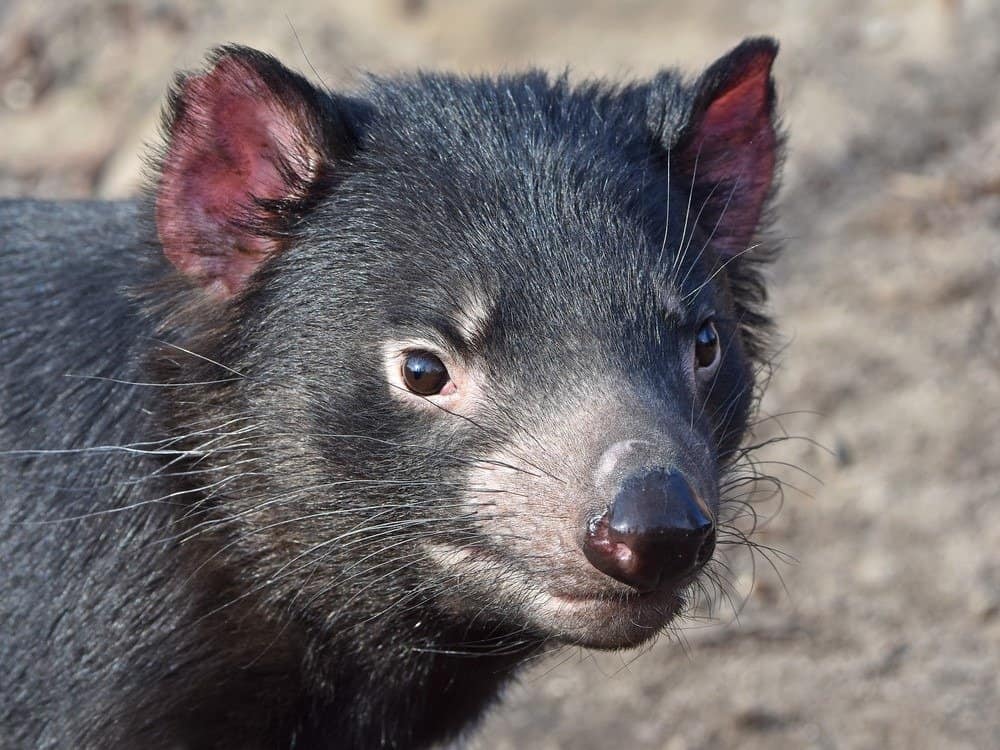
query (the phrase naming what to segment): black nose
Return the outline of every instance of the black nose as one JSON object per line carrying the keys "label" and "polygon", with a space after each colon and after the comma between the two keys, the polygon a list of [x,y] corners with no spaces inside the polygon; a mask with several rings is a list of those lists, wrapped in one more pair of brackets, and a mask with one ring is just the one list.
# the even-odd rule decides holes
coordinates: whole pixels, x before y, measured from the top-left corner
{"label": "black nose", "polygon": [[715,543],[715,527],[711,512],[678,472],[657,469],[644,471],[626,479],[607,511],[589,523],[583,546],[586,557],[598,570],[642,592],[646,592],[669,587],[695,572],[711,558]]}

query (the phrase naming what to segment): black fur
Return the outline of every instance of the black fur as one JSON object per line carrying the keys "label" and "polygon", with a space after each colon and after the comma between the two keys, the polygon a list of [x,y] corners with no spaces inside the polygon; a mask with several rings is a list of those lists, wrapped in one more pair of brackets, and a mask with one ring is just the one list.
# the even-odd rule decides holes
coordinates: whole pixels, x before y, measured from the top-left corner
{"label": "black fur", "polygon": [[[699,92],[673,72],[636,86],[580,85],[534,72],[490,79],[428,75],[373,81],[354,99],[305,92],[328,117],[328,165],[295,204],[267,206],[282,221],[254,231],[278,233],[287,245],[234,301],[218,303],[175,273],[159,250],[150,204],[0,202],[0,560],[0,743],[3,747],[294,748],[422,747],[454,736],[482,713],[526,657],[542,649],[549,635],[526,627],[513,610],[447,579],[415,551],[420,538],[475,539],[474,521],[452,512],[468,462],[502,447],[510,433],[527,429],[597,367],[631,373],[642,388],[669,391],[679,376],[667,365],[701,307],[714,305],[727,351],[717,382],[698,412],[720,468],[743,436],[767,321],[760,267],[765,247],[721,267],[713,253],[686,256],[672,286],[665,271],[691,237],[699,248],[712,226],[692,224],[683,239],[690,175],[668,173],[668,148],[690,122]],[[491,406],[481,420],[434,424],[426,414],[407,413],[390,400],[378,349],[383,336],[447,327],[462,289],[487,289],[494,301],[487,328],[468,354],[485,362]],[[457,613],[452,599],[468,595],[470,611]]]}

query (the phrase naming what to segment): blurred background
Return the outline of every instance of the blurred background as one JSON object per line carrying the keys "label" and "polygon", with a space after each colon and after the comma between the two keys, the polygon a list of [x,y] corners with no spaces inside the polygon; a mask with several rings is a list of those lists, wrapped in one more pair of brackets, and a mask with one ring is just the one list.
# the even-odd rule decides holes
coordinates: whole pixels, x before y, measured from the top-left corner
{"label": "blurred background", "polygon": [[783,44],[775,72],[790,140],[777,229],[787,250],[773,270],[773,304],[784,332],[755,440],[789,436],[758,452],[760,470],[785,481],[784,505],[765,485],[754,499],[761,521],[753,539],[777,551],[730,550],[730,591],[645,653],[596,654],[569,649],[534,666],[468,742],[470,748],[878,748],[1000,748],[1000,96],[1000,4],[994,0],[906,0],[811,2],[805,0],[557,2],[440,0],[177,2],[0,0],[0,196],[127,198],[140,186],[143,145],[154,140],[161,97],[175,69],[195,66],[212,45],[235,40],[259,47],[332,87],[350,87],[364,70],[388,73],[422,67],[476,72],[539,66],[623,80],[679,64],[694,73],[749,34],[772,34]]}

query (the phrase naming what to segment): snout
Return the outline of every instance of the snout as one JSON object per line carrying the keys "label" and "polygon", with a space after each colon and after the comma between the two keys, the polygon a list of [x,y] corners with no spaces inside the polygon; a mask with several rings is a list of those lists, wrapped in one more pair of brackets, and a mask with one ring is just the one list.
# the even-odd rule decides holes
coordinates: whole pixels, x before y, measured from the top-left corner
{"label": "snout", "polygon": [[603,573],[643,593],[671,588],[693,575],[711,558],[715,545],[715,523],[711,511],[680,472],[657,468],[636,471],[622,481],[614,498],[604,513],[589,520],[583,539],[583,551],[590,563]]}

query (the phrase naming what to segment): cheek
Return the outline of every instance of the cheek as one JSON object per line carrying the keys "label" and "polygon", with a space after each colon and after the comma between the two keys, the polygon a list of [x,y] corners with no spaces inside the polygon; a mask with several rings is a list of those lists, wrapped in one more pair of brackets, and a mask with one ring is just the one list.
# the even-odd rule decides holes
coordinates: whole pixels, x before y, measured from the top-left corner
{"label": "cheek", "polygon": [[557,555],[575,548],[573,532],[578,509],[559,488],[560,484],[539,470],[537,465],[519,451],[495,451],[469,467],[462,501],[476,517],[479,528],[492,543],[506,550],[520,549],[526,554]]}
{"label": "cheek", "polygon": [[712,427],[716,442],[721,452],[734,449],[741,441],[747,428],[747,422],[754,395],[754,382],[752,372],[743,357],[727,357],[721,363],[707,397],[704,411]]}

